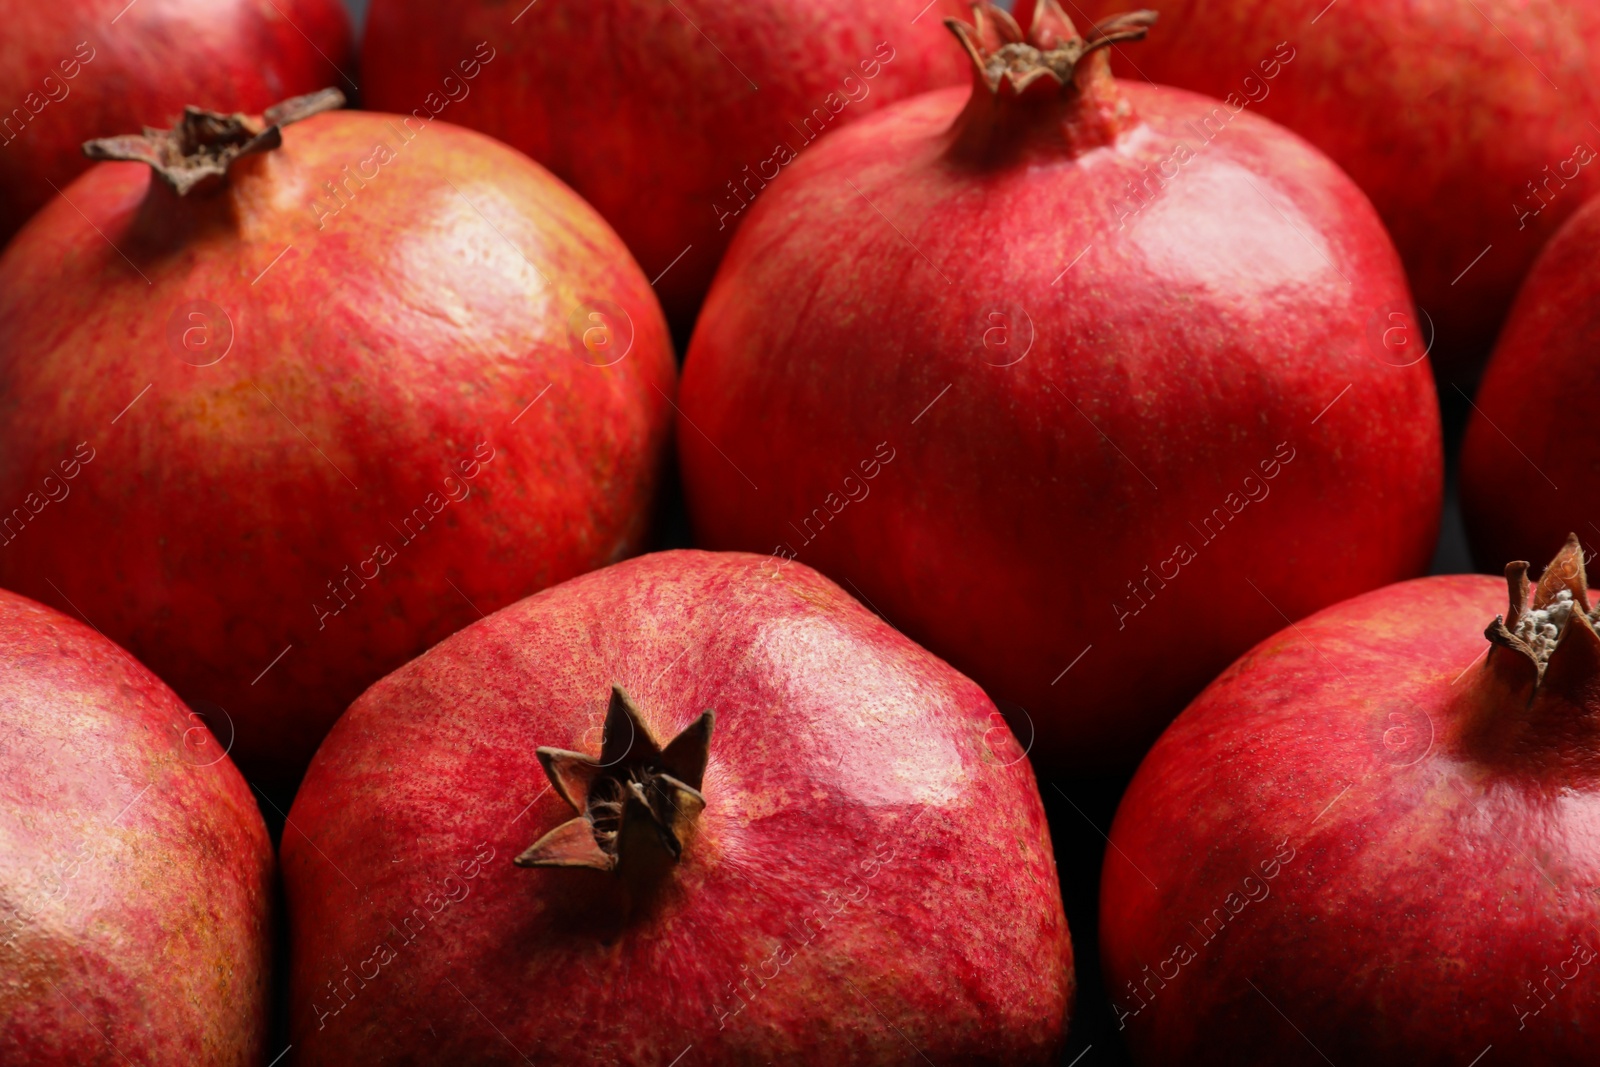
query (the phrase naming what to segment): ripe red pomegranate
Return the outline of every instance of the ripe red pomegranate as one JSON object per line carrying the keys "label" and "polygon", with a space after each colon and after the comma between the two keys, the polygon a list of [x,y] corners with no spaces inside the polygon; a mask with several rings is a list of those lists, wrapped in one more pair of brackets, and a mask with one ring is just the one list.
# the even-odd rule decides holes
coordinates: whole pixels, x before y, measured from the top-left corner
{"label": "ripe red pomegranate", "polygon": [[1045,817],[1029,764],[981,689],[877,619],[812,569],[757,556],[680,551],[647,556],[566,582],[470,626],[370,688],[339,721],[317,754],[291,811],[282,849],[291,926],[290,1034],[303,1063],[656,1065],[670,1063],[870,1065],[874,1063],[1047,1064],[1062,1040],[1073,985],[1072,956]]}
{"label": "ripe red pomegranate", "polygon": [[[1443,375],[1471,388],[1522,278],[1542,245],[1577,207],[1600,189],[1600,133],[1591,123],[1600,110],[1600,6],[1561,0],[1416,0],[1400,6],[1386,0],[1313,0],[1292,4],[1151,0],[1166,31],[1144,48],[1113,59],[1118,75],[1151,79],[1225,99],[1230,110],[1249,109],[1290,127],[1332,157],[1371,198],[1401,253],[1416,297],[1437,335],[1433,356]],[[1084,3],[1089,18],[1119,10],[1116,0]]]}
{"label": "ripe red pomegranate", "polygon": [[1588,602],[1581,550],[1573,537],[1542,576],[1529,604],[1526,562],[1506,567],[1507,585],[1483,576],[1432,577],[1390,586],[1328,609],[1264,641],[1214,682],[1172,725],[1141,766],[1118,810],[1103,873],[1101,943],[1109,988],[1137,1062],[1162,1065],[1271,1064],[1467,1065],[1494,1046],[1487,1063],[1550,1065],[1589,1062],[1600,1023],[1600,905],[1593,890],[1600,873],[1600,643]]}
{"label": "ripe red pomegranate", "polygon": [[0,785],[0,1063],[37,1065],[188,1064],[241,1067],[265,1062],[271,950],[272,848],[251,792],[204,724],[161,681],[92,629],[31,601],[0,590],[0,746],[5,769]]}
{"label": "ripe red pomegranate", "polygon": [[[655,283],[669,317],[685,338],[728,241],[753,200],[817,137],[910,95],[961,80],[963,68],[943,39],[940,15],[957,10],[956,0],[747,0],[741,3],[708,3],[703,0],[609,0],[578,4],[465,0],[445,6],[430,0],[374,0],[362,45],[364,90],[370,106],[402,113],[449,107],[450,120],[490,134],[526,152],[571,185],[615,227]],[[458,75],[481,44],[502,56],[477,87],[468,87]]]}
{"label": "ripe red pomegranate", "polygon": [[249,775],[293,782],[340,711],[370,683],[469,621],[530,592],[633,553],[643,544],[666,450],[675,373],[667,331],[647,282],[604,221],[543,169],[487,137],[448,125],[366,113],[321,114],[281,133],[278,125],[326,103],[320,96],[257,119],[190,111],[177,131],[96,144],[100,156],[159,158],[157,169],[123,162],[94,168],[21,232],[0,262],[0,584],[79,612],[158,671],[186,698],[221,705],[239,728],[235,756]]}
{"label": "ripe red pomegranate", "polygon": [[708,547],[758,549],[800,559],[849,584],[893,623],[1031,717],[1046,764],[1131,768],[1162,727],[1224,665],[1285,620],[1423,569],[1433,544],[1441,495],[1440,431],[1431,374],[1402,327],[1411,309],[1399,262],[1363,195],[1325,158],[1279,127],[1182,91],[1112,81],[1100,45],[1144,32],[1138,14],[1077,36],[1054,4],[1026,29],[992,6],[959,32],[978,69],[973,89],[922,95],[829,137],[764,196],[740,231],[707,302],[684,371],[679,449],[696,537]]}
{"label": "ripe red pomegranate", "polygon": [[1600,493],[1600,432],[1585,420],[1552,417],[1550,399],[1567,395],[1587,404],[1600,394],[1600,369],[1593,358],[1600,341],[1600,201],[1592,201],[1574,216],[1548,244],[1525,282],[1481,383],[1463,443],[1460,478],[1463,514],[1476,561],[1482,566],[1495,559],[1546,557],[1560,545],[1564,531],[1575,528],[1593,543],[1600,543],[1593,502]]}
{"label": "ripe red pomegranate", "polygon": [[198,100],[224,110],[255,112],[285,98],[335,83],[354,90],[351,28],[344,5],[337,0],[84,0],[0,0],[0,178],[0,244],[89,165],[80,148],[84,140],[177,119],[185,104]]}

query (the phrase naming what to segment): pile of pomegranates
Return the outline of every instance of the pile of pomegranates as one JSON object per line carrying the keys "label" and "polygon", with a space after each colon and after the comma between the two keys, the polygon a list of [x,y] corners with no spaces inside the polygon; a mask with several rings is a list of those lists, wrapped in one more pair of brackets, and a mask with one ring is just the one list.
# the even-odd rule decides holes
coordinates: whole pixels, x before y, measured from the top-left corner
{"label": "pile of pomegranates", "polygon": [[1599,1029],[1600,615],[1585,574],[1600,537],[1600,433],[1581,414],[1600,400],[1600,7],[1568,0],[1152,0],[1150,9],[1057,0],[0,0],[0,1064],[993,1065],[1562,1065],[1590,1060]]}

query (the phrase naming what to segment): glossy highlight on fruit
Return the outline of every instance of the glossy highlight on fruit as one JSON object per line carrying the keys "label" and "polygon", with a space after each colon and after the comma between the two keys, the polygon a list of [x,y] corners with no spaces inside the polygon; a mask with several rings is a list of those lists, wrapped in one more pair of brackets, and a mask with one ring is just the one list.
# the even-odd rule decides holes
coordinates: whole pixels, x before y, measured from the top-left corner
{"label": "glossy highlight on fruit", "polygon": [[[312,114],[332,101],[323,93],[250,118],[190,110],[177,134],[106,139],[90,149],[104,159],[153,159],[161,166],[112,161],[91,170],[17,236],[0,263],[0,584],[77,613],[131,650],[192,702],[222,707],[239,729],[234,757],[251,777],[292,784],[339,712],[370,683],[471,620],[538,589],[637,552],[646,540],[667,451],[675,373],[666,327],[647,281],[604,221],[544,170],[501,144],[447,123],[355,112]],[[196,146],[174,158],[173,135]]]}
{"label": "glossy highlight on fruit", "polygon": [[[1386,0],[1310,0],[1304,3],[1184,0],[1151,0],[1165,32],[1112,58],[1119,77],[1148,79],[1216,96],[1283,124],[1326,152],[1370,196],[1401,255],[1422,316],[1406,324],[1432,351],[1441,378],[1471,390],[1522,279],[1541,248],[1568,216],[1600,189],[1600,133],[1592,123],[1600,109],[1600,7],[1563,0],[1416,0],[1399,6]],[[1082,6],[1092,19],[1121,9],[1116,0],[1095,0]]]}
{"label": "glossy highlight on fruit", "polygon": [[0,175],[0,246],[35,212],[89,166],[80,149],[85,140],[174,122],[187,104],[201,102],[217,110],[257,112],[281,100],[332,84],[355,90],[350,18],[340,0],[73,0],[0,0]]}
{"label": "glossy highlight on fruit", "polygon": [[1600,431],[1590,419],[1565,415],[1569,397],[1582,407],[1600,394],[1600,370],[1594,355],[1600,348],[1600,203],[1591,202],[1571,218],[1545,248],[1523,286],[1478,389],[1462,447],[1460,476],[1463,517],[1475,560],[1483,568],[1506,558],[1542,558],[1557,550],[1568,530],[1576,530],[1589,548],[1600,542],[1593,502],[1600,497]]}
{"label": "glossy highlight on fruit", "polygon": [[226,756],[227,724],[215,735],[156,677],[90,628],[27,599],[0,591],[0,854],[0,1063],[41,1065],[182,1064],[238,1067],[266,1062],[274,854],[250,790]]}
{"label": "glossy highlight on fruit", "polygon": [[291,931],[290,1034],[302,1064],[488,1064],[657,1065],[690,1048],[697,1063],[871,1063],[1054,1064],[1073,991],[1072,954],[1044,812],[1027,758],[979,687],[898,634],[809,567],[754,555],[672,551],[621,563],[532,596],[466,628],[373,686],[342,717],[319,750],[292,808],[282,847]]}
{"label": "glossy highlight on fruit", "polygon": [[[573,187],[613,225],[656,285],[669,318],[685,338],[729,239],[765,188],[817,138],[909,95],[963,80],[963,66],[949,48],[938,20],[958,7],[952,0],[836,0],[723,2],[631,0],[533,4],[470,0],[444,5],[428,0],[373,0],[363,43],[363,88],[370,106],[403,114],[449,107],[449,120],[483,131],[529,154]],[[476,86],[464,85],[460,72],[480,45],[503,56]]]}
{"label": "glossy highlight on fruit", "polygon": [[1579,544],[1572,537],[1530,591],[1526,562],[1508,565],[1505,581],[1463,574],[1395,584],[1329,608],[1263,641],[1207,688],[1158,741],[1125,794],[1112,830],[1100,898],[1102,956],[1119,1023],[1138,1063],[1151,1065],[1364,1063],[1376,1066],[1466,1064],[1484,1053],[1530,1067],[1585,1062],[1592,1053],[1600,1014],[1596,828],[1600,823],[1600,653]]}
{"label": "glossy highlight on fruit", "polygon": [[1398,259],[1364,195],[1322,155],[1279,126],[1188,92],[1110,78],[1104,46],[1144,34],[1151,20],[1137,12],[1078,33],[1053,3],[1022,24],[993,6],[955,28],[974,63],[974,88],[923,94],[829,136],[768,190],[742,226],[708,299],[684,369],[678,446],[697,543],[797,558],[838,579],[906,633],[1027,714],[1013,723],[1044,767],[1130,769],[1168,720],[1226,663],[1288,619],[1425,569],[1435,539],[1442,487],[1439,417],[1428,363],[1391,320],[1412,313]]}

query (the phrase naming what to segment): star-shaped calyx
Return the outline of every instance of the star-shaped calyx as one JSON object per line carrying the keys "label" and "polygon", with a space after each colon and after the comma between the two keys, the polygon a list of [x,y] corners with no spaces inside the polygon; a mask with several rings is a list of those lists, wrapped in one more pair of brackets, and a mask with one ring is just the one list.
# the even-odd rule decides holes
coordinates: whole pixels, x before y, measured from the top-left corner
{"label": "star-shaped calyx", "polygon": [[189,105],[178,122],[171,130],[146,127],[143,133],[95,139],[83,143],[83,153],[90,159],[145,162],[179,197],[223,179],[234,161],[240,157],[278,148],[282,143],[282,127],[323,112],[343,107],[347,100],[338,89],[331,88],[279,102],[257,117],[239,113],[225,115]]}
{"label": "star-shaped calyx", "polygon": [[1591,779],[1600,775],[1600,634],[1600,610],[1590,610],[1582,547],[1574,534],[1544,570],[1536,585],[1529,584],[1526,561],[1507,565],[1508,611],[1487,626],[1488,654],[1471,684],[1460,686],[1461,715],[1467,749],[1487,761],[1565,778],[1578,775]]}
{"label": "star-shaped calyx", "polygon": [[1493,620],[1484,633],[1494,647],[1490,654],[1507,675],[1529,690],[1559,681],[1575,671],[1586,674],[1592,663],[1600,658],[1600,640],[1594,629],[1600,613],[1590,611],[1582,547],[1574,533],[1540,576],[1537,585],[1531,587],[1527,575],[1529,564],[1523,561],[1509,563],[1505,569],[1508,591],[1508,613]]}
{"label": "star-shaped calyx", "polygon": [[1106,50],[1110,44],[1143,38],[1157,19],[1154,11],[1133,11],[1103,19],[1080,35],[1056,0],[1018,0],[1012,13],[984,0],[972,4],[972,21],[945,20],[971,59],[974,89],[952,127],[948,152],[960,163],[991,169],[1009,167],[1025,156],[1067,160],[1112,144],[1139,123],[1138,116],[1111,73]]}
{"label": "star-shaped calyx", "polygon": [[972,4],[973,22],[966,23],[954,18],[945,18],[945,24],[959,40],[990,93],[1019,97],[1042,79],[1053,93],[1072,83],[1075,70],[1086,55],[1117,42],[1142,39],[1158,18],[1155,11],[1139,10],[1111,16],[1092,26],[1086,35],[1080,36],[1056,0],[1023,0],[1017,7],[1026,23],[1026,29],[1013,14],[985,0]]}
{"label": "star-shaped calyx", "polygon": [[521,867],[582,867],[618,872],[646,849],[662,848],[673,861],[678,860],[706,801],[701,790],[715,715],[709,709],[663,747],[622,687],[613,685],[599,758],[572,751],[548,747],[537,748],[537,755],[552,786],[579,814],[547,833],[513,860]]}

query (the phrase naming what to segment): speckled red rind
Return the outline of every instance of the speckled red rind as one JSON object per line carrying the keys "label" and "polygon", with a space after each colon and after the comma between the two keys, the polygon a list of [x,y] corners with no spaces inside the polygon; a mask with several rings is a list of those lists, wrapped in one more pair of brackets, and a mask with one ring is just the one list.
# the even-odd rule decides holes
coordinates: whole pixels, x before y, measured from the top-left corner
{"label": "speckled red rind", "polygon": [[1560,413],[1567,400],[1584,407],[1600,396],[1600,298],[1596,286],[1600,273],[1600,204],[1592,202],[1572,217],[1544,250],[1524,284],[1478,390],[1462,447],[1460,479],[1463,516],[1475,559],[1482,567],[1493,568],[1496,561],[1549,559],[1570,532],[1577,532],[1586,547],[1600,543],[1594,524],[1600,517],[1592,505],[1600,495],[1600,428],[1588,417],[1565,417]]}
{"label": "speckled red rind", "polygon": [[[1563,0],[1337,0],[1228,0],[1140,0],[1161,15],[1148,40],[1116,50],[1112,65],[1121,76],[1175,85],[1216,96],[1259,99],[1250,108],[1297,131],[1332,157],[1371,197],[1401,253],[1417,300],[1438,332],[1433,356],[1443,378],[1470,390],[1521,281],[1543,243],[1600,185],[1600,132],[1591,124],[1600,112],[1600,7]],[[1127,8],[1117,0],[1092,0],[1081,7],[1086,17],[1101,17]],[[1271,61],[1282,41],[1294,49],[1294,60],[1279,67]],[[1568,163],[1581,143],[1593,156],[1587,164]],[[1266,81],[1262,64],[1278,75]]]}
{"label": "speckled red rind", "polygon": [[[858,123],[819,145],[763,196],[735,241],[706,305],[683,373],[679,451],[695,534],[705,547],[790,552],[857,591],[905,633],[1025,712],[1038,734],[1035,764],[1078,769],[1131,768],[1171,717],[1231,660],[1289,619],[1425,569],[1435,540],[1442,483],[1439,419],[1429,367],[1382,344],[1388,314],[1411,306],[1399,261],[1364,195],[1323,156],[1282,128],[1180,90],[1119,83],[1144,123],[1110,149],[980,173],[939,156],[966,90],[927,94]],[[1118,224],[1118,198],[1208,120],[1226,125],[1139,214]]]}
{"label": "speckled red rind", "polygon": [[[1600,1030],[1600,989],[1593,977],[1600,950],[1596,792],[1592,785],[1547,786],[1463,756],[1452,702],[1483,666],[1484,624],[1506,611],[1505,583],[1485,576],[1448,576],[1398,584],[1340,604],[1267,639],[1216,680],[1174,723],[1141,766],[1114,821],[1102,884],[1101,943],[1112,998],[1121,1010],[1136,1061],[1147,1065],[1285,1064],[1465,1065],[1492,1043],[1495,1061],[1535,1066],[1589,1062]],[[1262,864],[1292,853],[1265,881]],[[1188,945],[1195,958],[1177,965],[1178,946]],[[1552,990],[1539,1000],[1523,983]]]}
{"label": "speckled red rind", "polygon": [[88,627],[16,595],[0,591],[0,909],[0,1062],[37,1067],[137,1064],[251,1065],[265,1062],[271,957],[272,848],[248,786],[224,755],[221,745],[159,679]]}
{"label": "speckled red rind", "polygon": [[281,100],[331,86],[355,96],[352,30],[345,6],[336,0],[63,0],[0,0],[0,170],[0,245],[90,165],[80,148],[87,139],[138,132],[143,126],[169,127],[189,103],[224,112],[257,112]]}
{"label": "speckled red rind", "polygon": [[[675,368],[664,321],[647,281],[605,221],[542,168],[485,136],[437,121],[405,138],[398,118],[340,111],[287,127],[282,149],[236,162],[227,196],[142,202],[151,178],[143,164],[102,164],[34,219],[0,259],[0,522],[63,487],[61,467],[85,441],[95,458],[0,547],[0,583],[65,609],[69,600],[189,699],[221,706],[239,730],[234,755],[248,776],[295,781],[336,716],[370,683],[468,622],[535,590],[634,553],[643,544],[668,447]],[[582,346],[583,306],[620,308],[632,322],[632,348],[609,366]],[[187,353],[181,340],[189,329],[207,331],[212,345]],[[325,182],[347,190],[336,215]]]}
{"label": "speckled red rind", "polygon": [[[1063,1037],[1072,988],[1071,951],[1044,814],[1028,763],[979,688],[892,630],[811,569],[753,556],[677,551],[623,563],[524,600],[454,636],[368,690],[328,735],[295,802],[282,848],[292,930],[291,1031],[302,1064],[488,1064],[659,1065],[692,1048],[683,1063],[872,1065],[933,1063],[1046,1064]],[[540,744],[597,753],[611,684],[632,694],[657,735],[668,739],[709,707],[716,715],[698,832],[662,896],[627,923],[613,921],[615,878],[590,870],[514,868],[510,859],[572,812],[549,788],[533,751]],[[741,1010],[732,985],[748,978]]]}
{"label": "speckled red rind", "polygon": [[766,183],[786,166],[780,144],[797,153],[816,137],[914,93],[967,80],[966,65],[940,20],[966,11],[958,0],[742,0],[738,3],[607,0],[563,4],[467,0],[445,6],[429,0],[375,0],[368,14],[363,47],[363,89],[371,106],[406,114],[444,96],[446,78],[485,41],[498,53],[470,95],[450,105],[449,119],[483,131],[523,150],[568,182],[614,226],[657,286],[670,319],[686,336],[729,239]]}

